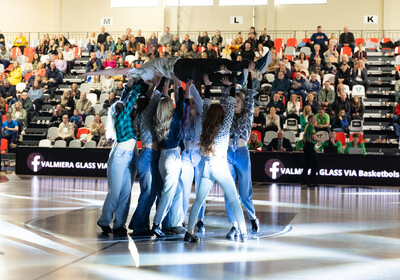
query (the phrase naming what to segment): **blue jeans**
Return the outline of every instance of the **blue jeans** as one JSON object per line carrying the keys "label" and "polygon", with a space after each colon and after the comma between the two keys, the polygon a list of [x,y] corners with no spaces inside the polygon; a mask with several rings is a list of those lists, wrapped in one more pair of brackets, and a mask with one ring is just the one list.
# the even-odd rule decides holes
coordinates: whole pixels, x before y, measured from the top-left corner
{"label": "blue jeans", "polygon": [[[254,205],[252,199],[253,192],[252,188],[251,171],[251,165],[249,153],[247,145],[239,148],[235,151],[231,148],[228,149],[228,161],[230,172],[235,183],[238,179],[238,191],[240,199],[247,213],[250,220],[256,219],[255,210]],[[225,204],[229,221],[231,223],[237,222],[231,206],[225,194]]]}
{"label": "blue jeans", "polygon": [[16,143],[17,135],[18,137],[18,132],[15,130],[8,130],[10,131],[5,131],[2,133],[2,137],[1,138],[8,139],[11,141],[9,142],[14,144]]}
{"label": "blue jeans", "polygon": [[182,191],[178,187],[181,170],[181,165],[180,148],[174,149],[161,150],[159,162],[159,170],[163,183],[160,190],[159,188],[160,197],[153,223],[158,225],[162,223],[168,213],[169,219],[169,227],[181,226],[183,221],[182,200]]}
{"label": "blue jeans", "polygon": [[101,226],[109,226],[114,216],[113,228],[115,229],[125,226],[129,210],[131,193],[131,189],[134,180],[135,164],[134,151],[128,151],[115,147],[111,150],[107,165],[107,174],[109,190],[104,203],[101,216],[98,222]]}
{"label": "blue jeans", "polygon": [[400,126],[398,122],[399,116],[397,115],[393,115],[393,124],[396,136],[400,136]]}
{"label": "blue jeans", "polygon": [[[200,168],[199,164],[201,160],[200,152],[197,148],[196,150],[185,150],[182,154],[182,170],[179,183],[183,194],[183,213],[185,217],[189,206],[189,200],[192,187],[193,179],[195,180],[196,192],[197,193],[199,182],[200,175],[199,172]],[[201,208],[198,219],[204,218],[205,206],[205,202]]]}
{"label": "blue jeans", "polygon": [[235,183],[232,177],[229,173],[229,167],[226,157],[216,156],[211,157],[203,157],[201,164],[202,167],[200,180],[196,199],[191,209],[189,219],[188,230],[193,232],[200,208],[204,202],[215,181],[220,185],[223,190],[233,209],[234,216],[238,222],[239,228],[242,232],[246,232],[246,226],[244,217],[235,185]]}
{"label": "blue jeans", "polygon": [[137,171],[139,176],[140,184],[140,188],[141,192],[139,197],[137,206],[130,223],[129,228],[134,230],[134,232],[143,232],[149,229],[150,226],[149,221],[149,217],[151,209],[156,197],[156,191],[158,167],[157,165],[158,161],[158,152],[150,148],[143,148],[138,158],[137,163]]}

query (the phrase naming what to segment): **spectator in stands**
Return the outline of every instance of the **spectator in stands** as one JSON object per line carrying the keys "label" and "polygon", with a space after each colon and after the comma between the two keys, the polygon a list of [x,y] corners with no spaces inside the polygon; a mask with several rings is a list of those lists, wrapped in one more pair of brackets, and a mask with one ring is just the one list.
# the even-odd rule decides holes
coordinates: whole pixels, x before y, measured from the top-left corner
{"label": "spectator in stands", "polygon": [[322,32],[322,27],[320,26],[317,27],[317,32],[312,35],[310,39],[314,47],[315,47],[316,44],[320,45],[322,52],[325,52],[328,48],[327,46],[328,38],[326,34]]}
{"label": "spectator in stands", "polygon": [[104,93],[107,94],[111,93],[114,88],[114,79],[111,78],[111,76],[106,75],[102,81],[101,82],[101,86],[102,90],[101,93],[104,94]]}
{"label": "spectator in stands", "polygon": [[64,56],[62,52],[61,51],[58,55],[57,59],[54,62],[56,67],[60,72],[62,75],[63,77],[67,72],[67,63],[64,59]]}
{"label": "spectator in stands", "polygon": [[213,46],[218,48],[219,52],[220,54],[222,50],[223,36],[222,38],[219,30],[216,30],[215,35],[211,38],[211,42]]}
{"label": "spectator in stands", "polygon": [[298,96],[294,94],[293,93],[290,97],[290,99],[287,104],[287,119],[292,118],[296,119],[299,124],[300,122],[300,103],[298,99]]}
{"label": "spectator in stands", "polygon": [[32,73],[33,69],[33,67],[31,63],[29,61],[29,57],[25,57],[25,62],[26,63],[22,64],[21,68],[22,72],[22,76],[25,77],[26,74],[31,73]]}
{"label": "spectator in stands", "polygon": [[101,71],[102,69],[102,64],[100,59],[98,57],[97,59],[96,53],[92,52],[91,54],[91,58],[90,59],[86,65],[86,73],[90,72]]}
{"label": "spectator in stands", "polygon": [[113,92],[117,98],[120,98],[122,94],[124,87],[124,85],[122,81],[120,81],[116,84],[118,85],[113,89]]}
{"label": "spectator in stands", "polygon": [[6,112],[6,104],[7,104],[5,100],[1,95],[0,98],[0,112],[1,116],[5,114]]}
{"label": "spectator in stands", "polygon": [[17,146],[16,143],[18,135],[18,123],[11,118],[11,114],[12,113],[8,112],[6,114],[6,120],[2,122],[2,131],[1,138],[4,138],[9,140],[9,144],[10,148],[14,148]]}
{"label": "spectator in stands", "polygon": [[181,45],[181,49],[179,50],[177,54],[182,58],[188,58],[188,50],[187,50],[185,45]]}
{"label": "spectator in stands", "polygon": [[[254,51],[257,49],[257,45],[258,43],[254,33],[249,33],[248,36],[247,41],[246,39],[245,43],[250,43],[250,48],[253,52]],[[242,48],[243,50],[243,45]]]}
{"label": "spectator in stands", "polygon": [[110,36],[110,34],[106,32],[105,33],[105,28],[103,25],[100,30],[100,33],[97,38],[97,49],[95,50],[100,49],[100,46],[104,44],[106,41],[108,36]]}
{"label": "spectator in stands", "polygon": [[18,61],[14,61],[12,67],[12,68],[8,77],[10,84],[15,85],[16,85],[22,81],[22,71],[19,65],[19,63]]}
{"label": "spectator in stands", "polygon": [[[258,60],[265,56],[267,54],[267,50],[264,47],[262,43],[258,43],[257,48],[255,52],[255,60]],[[228,47],[229,49],[229,46]]]}
{"label": "spectator in stands", "polygon": [[301,72],[305,73],[306,77],[310,76],[309,75],[309,70],[308,72],[309,65],[309,61],[308,61],[304,52],[301,52],[295,62],[295,65],[298,65]]}
{"label": "spectator in stands", "polygon": [[314,96],[316,100],[317,98],[318,94],[321,89],[321,87],[320,83],[317,79],[317,76],[314,72],[312,75],[311,73],[311,78],[307,86],[307,91],[308,93],[312,93]]}
{"label": "spectator in stands", "polygon": [[340,35],[339,39],[339,43],[337,47],[338,49],[339,54],[340,52],[342,47],[350,47],[353,53],[354,51],[355,45],[355,41],[353,33],[349,32],[348,26],[347,28],[345,25],[344,30],[344,32]]}
{"label": "spectator in stands", "polygon": [[231,42],[230,46],[229,44],[229,49],[231,50],[231,54],[232,60],[236,60],[237,54],[240,48],[240,47],[237,43],[235,39],[234,38]]}
{"label": "spectator in stands", "polygon": [[[305,100],[306,84],[306,80],[300,72],[296,72],[296,75],[294,80],[293,80],[290,92],[290,95],[293,94],[299,95],[303,98],[303,104]],[[289,97],[290,99],[290,96]]]}
{"label": "spectator in stands", "polygon": [[250,140],[248,144],[248,149],[252,151],[261,150],[263,146],[262,142],[258,140],[258,138],[257,133],[255,133],[253,132],[250,137]]}
{"label": "spectator in stands", "polygon": [[173,36],[174,35],[170,34],[170,28],[168,27],[165,28],[165,33],[161,36],[160,40],[160,44],[163,46],[166,46],[168,44],[172,44]]}
{"label": "spectator in stands", "polygon": [[308,122],[308,117],[314,114],[312,112],[311,106],[307,105],[303,107],[303,112],[300,116],[300,122],[301,128],[300,126],[300,131],[304,131],[305,128]]}
{"label": "spectator in stands", "polygon": [[27,116],[28,122],[32,120],[35,115],[34,107],[32,102],[28,95],[28,93],[24,91],[24,92],[21,93],[19,100],[21,102],[22,106],[27,113]]}
{"label": "spectator in stands", "polygon": [[336,131],[338,132],[342,132],[347,133],[349,128],[349,121],[348,116],[345,112],[345,109],[339,109],[339,111],[337,115],[336,115],[334,119],[332,128]]}
{"label": "spectator in stands", "polygon": [[358,45],[358,50],[355,52],[354,53],[353,57],[355,61],[354,60],[355,64],[357,61],[362,60],[365,64],[367,61],[367,54],[363,47],[363,45],[364,44],[360,43]]}
{"label": "spectator in stands", "polygon": [[46,69],[44,67],[42,62],[40,60],[37,65],[37,67],[36,71],[33,72],[33,77],[34,75],[33,79],[36,79],[34,78],[38,77],[42,78],[46,76]]}
{"label": "spectator in stands", "polygon": [[136,55],[137,50],[138,52],[139,47],[139,43],[137,42],[135,37],[133,36],[131,36],[128,44],[127,45],[127,55]]}
{"label": "spectator in stands", "polygon": [[201,53],[198,51],[197,46],[197,45],[193,43],[191,46],[192,46],[191,50],[192,51],[188,52],[188,56],[192,56],[195,59],[200,59],[201,57]]}
{"label": "spectator in stands", "polygon": [[365,155],[366,153],[366,151],[364,143],[360,141],[360,134],[358,133],[354,133],[353,136],[353,141],[350,142],[346,144],[345,151],[344,149],[344,154],[349,154],[350,149],[353,148],[361,148],[362,150],[362,154]]}
{"label": "spectator in stands", "polygon": [[339,154],[341,151],[342,145],[341,141],[336,141],[336,133],[335,131],[331,131],[330,133],[329,131],[329,139],[326,141],[322,142],[322,144],[318,149],[321,153],[322,151],[325,153],[335,153]]}
{"label": "spectator in stands", "polygon": [[65,38],[63,33],[60,33],[58,37],[55,41],[55,44],[61,47],[63,47],[67,44],[70,44],[68,40]]}
{"label": "spectator in stands", "polygon": [[347,93],[343,91],[344,92],[341,92],[340,98],[335,100],[332,107],[333,111],[332,110],[332,115],[338,115],[340,109],[344,109],[345,111],[346,116],[350,116],[351,112],[351,105],[347,97]]}
{"label": "spectator in stands", "polygon": [[40,39],[38,45],[35,49],[35,54],[36,52],[39,56],[40,58],[43,54],[44,55],[48,54],[48,45],[45,44],[44,39]]}
{"label": "spectator in stands", "polygon": [[38,79],[35,79],[32,86],[29,90],[28,95],[30,99],[35,105],[36,112],[39,113],[42,109],[42,107],[44,103],[43,90]]}
{"label": "spectator in stands", "polygon": [[207,46],[206,50],[204,50],[204,53],[206,53],[208,58],[217,58],[218,56],[217,57],[217,52],[214,50],[212,45],[211,42],[208,42],[206,46]]}
{"label": "spectator in stands", "polygon": [[54,126],[58,126],[62,121],[62,116],[66,113],[63,108],[61,104],[57,104],[55,111],[54,109],[53,112],[52,117],[50,121]]}
{"label": "spectator in stands", "polygon": [[314,45],[314,50],[311,54],[309,58],[310,65],[313,65],[315,63],[317,58],[320,58],[322,66],[323,65],[325,64],[324,52],[321,49],[320,45],[319,44],[315,44],[317,45]]}
{"label": "spectator in stands", "polygon": [[89,129],[90,133],[88,136],[88,140],[92,140],[96,142],[97,145],[99,141],[102,136],[105,135],[105,126],[103,122],[102,122],[99,114],[96,114],[92,123],[90,124]]}
{"label": "spectator in stands", "polygon": [[244,45],[244,50],[241,51],[240,54],[241,55],[243,60],[254,61],[255,57],[255,53],[254,52],[251,48],[251,44],[248,42],[247,41]]}
{"label": "spectator in stands", "polygon": [[66,45],[65,45],[63,53],[64,59],[66,61],[67,65],[67,71],[65,72],[70,73],[71,71],[71,70],[73,67],[75,59],[75,53],[73,49],[71,49],[69,44],[68,44]]}
{"label": "spectator in stands", "polygon": [[85,120],[87,115],[91,112],[92,107],[92,103],[91,101],[87,99],[87,96],[85,92],[82,92],[80,98],[76,103],[76,107],[75,107],[79,112],[83,119],[84,120]]}
{"label": "spectator in stands", "polygon": [[329,38],[328,43],[328,47],[331,44],[335,46],[336,50],[337,49],[338,43],[337,35],[335,33],[331,33],[331,38]]}
{"label": "spectator in stands", "polygon": [[141,31],[142,30],[137,30],[137,32],[136,41],[144,45],[146,45],[145,38],[142,36]]}
{"label": "spectator in stands", "polygon": [[[223,48],[221,52],[222,54],[221,58],[222,57],[224,59],[232,60],[232,58],[231,53],[232,53],[231,49],[230,49],[228,44],[225,44],[224,50]],[[257,57],[257,52],[256,55]]]}
{"label": "spectator in stands", "polygon": [[363,120],[364,108],[364,106],[359,96],[354,96],[351,101],[351,120],[357,119],[359,120]]}
{"label": "spectator in stands", "polygon": [[5,79],[3,83],[3,86],[1,86],[0,91],[1,95],[9,105],[10,106],[16,102],[17,101],[16,96],[16,87],[10,83],[11,82],[7,79]]}
{"label": "spectator in stands", "polygon": [[179,51],[181,47],[181,42],[180,44],[179,38],[177,34],[176,33],[173,37],[172,44],[171,43],[172,50],[174,53]]}
{"label": "spectator in stands", "polygon": [[2,34],[0,30],[0,47],[1,47],[5,46],[6,42],[5,44],[5,38],[3,34]]}
{"label": "spectator in stands", "polygon": [[109,95],[108,99],[104,101],[103,108],[100,112],[100,116],[107,116],[108,112],[109,109],[111,105],[117,101],[117,99],[113,91]]}
{"label": "spectator in stands", "polygon": [[14,103],[14,108],[11,115],[12,120],[16,121],[18,125],[18,134],[25,134],[25,130],[27,127],[27,112],[22,108],[22,104],[18,101]]}
{"label": "spectator in stands", "polygon": [[33,56],[32,66],[34,71],[37,69],[37,65],[40,61],[39,55],[35,53]]}
{"label": "spectator in stands", "polygon": [[104,46],[103,44],[99,46],[99,50],[96,53],[96,57],[100,59],[102,62],[106,60],[108,52],[107,50],[106,52],[105,45]]}
{"label": "spectator in stands", "polygon": [[395,133],[398,138],[397,140],[400,140],[399,138],[400,136],[400,118],[399,120],[400,112],[400,103],[397,103],[395,106],[393,117],[393,120],[392,120]]}
{"label": "spectator in stands", "polygon": [[269,113],[266,117],[265,132],[270,131],[274,131],[276,132],[281,129],[280,121],[280,117],[276,114],[276,110],[275,107],[271,107],[269,111]]}
{"label": "spectator in stands", "polygon": [[168,44],[165,49],[165,55],[166,57],[170,57],[174,54],[172,48],[173,47],[169,44]]}
{"label": "spectator in stands", "polygon": [[[182,42],[182,46],[184,44],[188,50],[193,50],[192,46],[194,45],[192,44],[196,44],[191,40],[190,39],[188,34],[185,34],[184,39]],[[197,44],[196,46],[196,51],[197,49]]]}
{"label": "spectator in stands", "polygon": [[270,73],[274,74],[277,69],[278,69],[280,64],[279,62],[279,58],[277,54],[275,53],[273,53],[272,59],[271,63],[267,66],[267,72]]}
{"label": "spectator in stands", "polygon": [[102,91],[102,84],[100,78],[101,77],[97,75],[92,77],[94,78],[89,82],[90,93],[94,93],[99,97]]}
{"label": "spectator in stands", "polygon": [[126,34],[125,34],[127,37],[128,38],[132,35],[131,32],[132,32],[131,28],[127,28],[126,30]]}
{"label": "spectator in stands", "polygon": [[71,141],[75,139],[75,128],[73,123],[69,122],[69,118],[67,114],[64,114],[62,117],[62,121],[59,125],[58,132],[58,137],[55,138],[55,141],[62,140],[66,141],[67,145],[68,146]]}
{"label": "spectator in stands", "polygon": [[280,96],[279,94],[275,94],[273,97],[273,99],[268,103],[266,107],[266,110],[268,113],[273,106],[276,110],[276,114],[280,117],[281,125],[281,127],[285,120],[285,118],[286,118],[284,114],[286,110],[284,103],[280,100]]}
{"label": "spectator in stands", "polygon": [[21,52],[21,54],[23,54],[25,47],[28,46],[28,42],[26,37],[23,34],[23,32],[19,32],[19,36],[15,38],[13,47],[17,47],[20,48]]}
{"label": "spectator in stands", "polygon": [[324,108],[323,107],[319,107],[321,108],[318,108],[318,114],[316,114],[316,123],[315,127],[317,132],[322,130],[325,131],[329,132],[330,131],[329,126],[330,128],[330,118],[328,114],[326,113]]}
{"label": "spectator in stands", "polygon": [[66,113],[71,117],[75,108],[75,104],[74,97],[69,93],[71,92],[67,90],[63,92],[60,103]]}
{"label": "spectator in stands", "polygon": [[96,41],[95,32],[90,32],[90,35],[88,39],[87,40],[87,48],[90,56],[91,52],[95,52],[96,50],[96,45],[97,45]]}
{"label": "spectator in stands", "polygon": [[10,63],[10,58],[11,54],[10,53],[6,48],[4,45],[2,48],[1,46],[0,59],[0,64],[2,64],[4,65],[4,69],[8,68],[8,67]]}
{"label": "spectator in stands", "polygon": [[115,55],[119,55],[122,56],[123,59],[125,59],[126,53],[127,51],[125,42],[120,38],[118,38],[117,41],[116,45],[115,43],[114,53]]}
{"label": "spectator in stands", "polygon": [[126,68],[126,67],[123,57],[119,57],[117,60],[116,64],[116,68]]}
{"label": "spectator in stands", "polygon": [[333,111],[331,107],[335,100],[335,93],[330,87],[330,83],[329,81],[325,81],[324,84],[324,88],[320,90],[318,95],[317,97],[319,105],[329,112]]}
{"label": "spectator in stands", "polygon": [[352,86],[356,85],[360,85],[364,86],[365,92],[368,90],[369,83],[368,82],[367,74],[367,70],[364,65],[364,63],[362,60],[358,60],[358,62],[353,71],[351,84]]}
{"label": "spectator in stands", "polygon": [[290,88],[291,87],[290,82],[285,76],[283,72],[278,72],[278,78],[273,81],[272,86],[271,98],[273,98],[276,93],[280,95],[280,96],[284,96],[286,101],[288,99],[288,95]]}
{"label": "spectator in stands", "polygon": [[[288,69],[284,61],[283,61],[279,64],[279,68],[275,71],[275,79],[277,79],[279,78],[279,74],[281,71],[284,75],[284,79],[285,78],[289,80],[291,79],[291,73],[290,69]],[[290,85],[289,86],[290,88]]]}
{"label": "spectator in stands", "polygon": [[327,62],[324,70],[324,74],[331,74],[335,75],[337,71],[336,66],[331,63],[332,62]]}
{"label": "spectator in stands", "polygon": [[154,46],[157,50],[158,44],[158,40],[154,32],[152,32],[150,38],[148,39],[147,46],[147,51],[150,52]]}
{"label": "spectator in stands", "polygon": [[113,54],[114,53],[110,52],[107,54],[107,58],[103,65],[104,69],[109,68],[115,68],[116,66],[116,60],[115,62]]}
{"label": "spectator in stands", "polygon": [[69,92],[70,93],[70,97],[71,95],[75,100],[80,99],[80,90],[78,88],[77,83],[73,83],[71,86],[71,88]]}
{"label": "spectator in stands", "polygon": [[242,33],[240,32],[238,32],[235,39],[236,44],[239,45],[240,48],[244,43],[244,40],[242,36]]}
{"label": "spectator in stands", "polygon": [[324,67],[321,62],[321,58],[317,57],[319,58],[315,58],[315,63],[310,67],[311,73],[311,74],[315,74],[320,76],[321,80],[324,78]]}
{"label": "spectator in stands", "polygon": [[279,130],[277,134],[277,138],[272,139],[272,141],[268,144],[267,149],[269,151],[276,151],[280,152],[293,151],[293,148],[289,140],[285,138],[284,139],[284,134],[283,130]]}
{"label": "spectator in stands", "polygon": [[202,35],[198,37],[198,45],[200,46],[207,47],[207,45],[210,40],[209,36],[208,35],[207,31],[203,31],[205,32],[202,32]]}
{"label": "spectator in stands", "polygon": [[55,40],[53,39],[51,39],[48,47],[48,55],[50,55],[52,59],[53,56],[58,54],[58,48],[56,44],[55,45]]}
{"label": "spectator in stands", "polygon": [[107,36],[106,41],[104,44],[106,52],[107,51],[113,53],[115,49],[115,42],[113,41],[111,36],[109,36],[111,35]]}
{"label": "spectator in stands", "polygon": [[82,125],[82,118],[79,114],[79,111],[76,109],[73,110],[73,115],[70,117],[69,122],[73,123],[74,124],[76,128],[80,128]]}
{"label": "spectator in stands", "polygon": [[261,35],[259,37],[259,43],[262,43],[264,47],[272,48],[270,47],[274,46],[274,42],[271,39],[270,35],[267,34],[267,30],[268,29],[264,28]]}
{"label": "spectator in stands", "polygon": [[339,55],[335,48],[336,47],[332,44],[330,45],[328,50],[324,52],[324,57],[325,63],[327,63],[329,62],[336,66],[337,66],[338,62]]}
{"label": "spectator in stands", "polygon": [[351,85],[351,70],[350,66],[346,63],[344,62],[339,68],[335,76],[335,85],[341,84],[345,84],[349,86]]}
{"label": "spectator in stands", "polygon": [[51,62],[50,65],[50,69],[46,71],[46,76],[48,80],[48,84],[49,94],[50,94],[53,99],[55,95],[55,91],[59,85],[63,83],[63,79],[62,75],[58,69],[56,67],[54,62]]}

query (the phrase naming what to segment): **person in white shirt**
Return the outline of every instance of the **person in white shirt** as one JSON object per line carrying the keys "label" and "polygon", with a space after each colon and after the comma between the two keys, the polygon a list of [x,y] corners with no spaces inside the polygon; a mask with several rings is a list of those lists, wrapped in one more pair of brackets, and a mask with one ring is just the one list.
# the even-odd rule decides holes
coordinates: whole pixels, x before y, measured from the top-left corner
{"label": "person in white shirt", "polygon": [[70,72],[73,67],[75,58],[75,54],[74,50],[71,49],[69,44],[66,44],[64,48],[64,51],[62,52],[64,57],[64,61],[65,59],[67,63],[67,73],[71,73]]}
{"label": "person in white shirt", "polygon": [[107,93],[107,94],[111,93],[114,88],[114,80],[109,76],[105,76],[101,83],[102,85],[102,93]]}

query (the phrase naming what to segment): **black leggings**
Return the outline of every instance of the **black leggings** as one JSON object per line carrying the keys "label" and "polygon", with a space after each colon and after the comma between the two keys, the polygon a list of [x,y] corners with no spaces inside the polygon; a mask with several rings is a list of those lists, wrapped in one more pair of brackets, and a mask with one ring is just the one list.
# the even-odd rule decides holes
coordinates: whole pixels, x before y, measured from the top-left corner
{"label": "black leggings", "polygon": [[[314,144],[310,142],[306,142],[303,149],[304,153],[304,167],[303,172],[301,176],[301,179],[302,183],[311,184],[315,184],[316,182],[316,175],[318,163],[317,155],[315,150],[315,146]],[[311,172],[308,176],[308,171],[310,167],[311,168]]]}

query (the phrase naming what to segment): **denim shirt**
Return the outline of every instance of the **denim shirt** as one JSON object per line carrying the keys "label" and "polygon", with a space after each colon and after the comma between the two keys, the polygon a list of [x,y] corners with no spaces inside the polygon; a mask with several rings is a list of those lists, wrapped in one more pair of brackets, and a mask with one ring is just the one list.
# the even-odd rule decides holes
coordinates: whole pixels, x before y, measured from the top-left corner
{"label": "denim shirt", "polygon": [[[192,123],[189,118],[188,122],[184,125],[184,141],[185,143],[190,142],[199,143],[202,130],[202,116],[201,118],[203,111],[203,101],[201,98],[199,93],[194,85],[192,84],[190,88],[190,94],[193,98],[195,104],[198,111],[198,116],[197,114],[194,118]],[[188,148],[185,144],[185,148],[187,149]]]}

